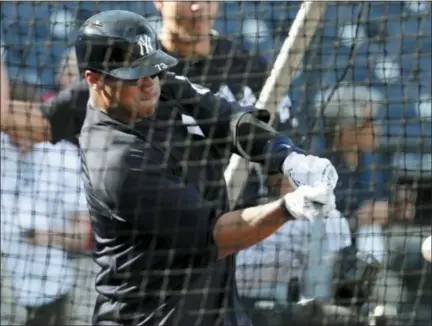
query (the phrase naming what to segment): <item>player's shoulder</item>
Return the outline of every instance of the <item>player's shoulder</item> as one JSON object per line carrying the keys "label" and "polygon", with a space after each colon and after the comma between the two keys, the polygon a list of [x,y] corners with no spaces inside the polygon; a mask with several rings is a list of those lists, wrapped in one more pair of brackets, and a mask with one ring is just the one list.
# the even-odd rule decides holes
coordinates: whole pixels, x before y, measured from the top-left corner
{"label": "player's shoulder", "polygon": [[129,135],[122,130],[120,123],[113,120],[98,110],[88,106],[84,125],[79,136],[79,142],[81,151],[89,168],[108,168],[117,165],[120,161],[123,154],[134,140],[134,135]]}
{"label": "player's shoulder", "polygon": [[161,88],[161,93],[159,103],[163,103],[167,101],[171,103],[172,106],[176,104],[170,100],[177,99],[178,95],[182,93],[178,91],[181,87],[185,87],[189,82],[188,78],[185,76],[177,75],[176,73],[168,71],[164,73],[163,82]]}
{"label": "player's shoulder", "polygon": [[82,102],[86,103],[88,99],[89,95],[89,89],[87,83],[84,79],[77,78],[66,88],[58,93],[58,94],[48,101],[50,102],[62,102],[75,101],[80,100],[80,105]]}
{"label": "player's shoulder", "polygon": [[118,191],[124,191],[126,186],[131,188],[132,184],[129,180],[128,185],[123,184],[125,179],[139,181],[141,177],[139,172],[150,153],[145,147],[139,137],[123,130],[116,125],[105,122],[94,122],[87,125],[80,135],[80,146],[82,159],[84,166],[87,182],[95,193],[106,194],[115,198]]}
{"label": "player's shoulder", "polygon": [[227,53],[234,53],[240,55],[247,55],[249,52],[243,44],[233,37],[228,35],[223,35],[212,29],[211,34],[211,40],[214,47],[213,53],[217,55],[218,54],[223,54],[227,55]]}
{"label": "player's shoulder", "polygon": [[193,94],[193,96],[199,95],[203,95],[212,91],[209,88],[205,87],[200,84],[193,83],[187,76],[182,75],[178,75],[172,72],[167,72],[164,78],[163,88],[161,86],[161,92],[160,103],[167,103],[174,109],[175,105],[180,106],[178,102],[172,102],[171,100],[183,99]]}
{"label": "player's shoulder", "polygon": [[[146,164],[160,164],[164,154],[163,150],[158,150],[153,146],[146,139],[150,125],[145,121],[137,122],[134,127],[128,126],[110,118],[102,113],[90,107],[87,109],[87,115],[85,124],[79,137],[80,145],[87,167],[91,169],[109,170],[123,173],[128,172],[128,169],[137,170]],[[158,136],[154,135],[155,139]]]}

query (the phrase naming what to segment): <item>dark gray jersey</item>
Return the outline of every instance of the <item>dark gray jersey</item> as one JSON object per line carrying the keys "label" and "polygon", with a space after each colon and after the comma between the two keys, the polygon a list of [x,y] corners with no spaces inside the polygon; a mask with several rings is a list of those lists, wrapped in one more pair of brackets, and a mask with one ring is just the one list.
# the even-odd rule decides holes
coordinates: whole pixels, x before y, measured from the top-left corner
{"label": "dark gray jersey", "polygon": [[[269,126],[259,120],[268,120],[268,114],[263,111],[259,114],[251,107],[242,107],[217,97],[207,89],[191,84],[186,78],[167,73],[159,105],[153,117],[141,120],[133,126],[125,125],[101,112],[97,108],[89,107],[79,140],[83,162],[84,177],[96,243],[96,261],[102,267],[95,284],[99,293],[94,316],[94,325],[100,325],[109,322],[119,325],[228,325],[239,326],[250,325],[238,299],[235,281],[235,260],[233,255],[219,260],[212,234],[217,218],[229,210],[227,194],[223,173],[221,153],[238,153],[254,161],[264,163],[268,145],[279,135]],[[283,160],[293,148],[283,146],[267,158],[273,170],[280,170]],[[249,147],[241,140],[254,135],[251,130],[261,130]],[[188,116],[196,122],[193,130],[184,121],[183,116]]]}

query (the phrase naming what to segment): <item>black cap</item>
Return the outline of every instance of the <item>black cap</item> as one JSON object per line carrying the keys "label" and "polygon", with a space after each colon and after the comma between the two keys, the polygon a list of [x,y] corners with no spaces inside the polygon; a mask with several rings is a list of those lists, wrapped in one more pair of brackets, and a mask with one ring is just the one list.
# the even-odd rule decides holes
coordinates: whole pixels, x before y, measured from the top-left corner
{"label": "black cap", "polygon": [[159,49],[159,44],[156,34],[150,25],[147,19],[133,12],[118,10],[111,10],[96,14],[88,19],[79,30],[75,45],[77,61],[81,75],[87,70],[92,70],[121,80],[132,80],[156,75],[176,65],[178,60]]}

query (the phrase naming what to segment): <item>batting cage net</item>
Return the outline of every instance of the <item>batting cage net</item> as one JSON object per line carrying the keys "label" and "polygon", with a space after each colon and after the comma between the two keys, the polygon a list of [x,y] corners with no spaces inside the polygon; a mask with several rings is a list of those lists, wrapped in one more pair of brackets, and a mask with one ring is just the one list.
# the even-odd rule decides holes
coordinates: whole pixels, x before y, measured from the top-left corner
{"label": "batting cage net", "polygon": [[[286,1],[205,2],[195,1],[1,1],[2,106],[1,163],[1,325],[92,325],[92,318],[101,325],[211,325],[206,316],[234,306],[234,276],[241,302],[255,325],[379,325],[431,325],[431,270],[432,162],[431,3],[427,1],[384,2],[308,2]],[[80,76],[74,44],[80,26],[94,14],[109,10],[127,10],[144,16],[161,37],[162,49],[180,61],[168,70],[189,78],[197,94],[214,93],[230,101],[271,111],[271,124],[311,154],[328,157],[340,174],[335,191],[337,210],[312,222],[290,221],[260,242],[229,257],[212,262],[196,253],[207,249],[190,247],[195,235],[176,240],[182,233],[177,228],[179,211],[196,215],[196,226],[227,211],[270,202],[294,189],[282,175],[269,175],[262,168],[220,151],[221,144],[209,138],[195,117],[182,114],[180,125],[164,126],[184,143],[169,143],[183,154],[180,166],[190,172],[181,197],[166,198],[175,190],[157,189],[158,183],[128,187],[124,201],[130,205],[128,212],[142,211],[134,220],[125,216],[115,202],[105,201],[100,193],[98,205],[93,205],[91,222],[81,172],[78,134],[83,122],[80,118],[88,100],[88,90],[56,107],[57,96],[71,88],[79,89]],[[86,159],[96,161],[102,171],[89,172],[93,183],[109,184],[127,167],[108,164],[122,153],[110,152],[109,139],[96,137],[84,150]],[[194,297],[187,308],[201,318],[179,322],[182,308],[170,306],[177,296]],[[233,313],[227,310],[225,320],[214,325],[250,325],[237,315],[237,324],[233,323]],[[212,209],[195,214],[189,201],[211,203]],[[160,211],[160,231],[154,231],[144,222]],[[118,27],[95,20],[91,28],[113,32]],[[141,54],[154,50],[146,37],[137,42]],[[128,99],[135,97],[131,83],[119,87]],[[177,203],[186,191],[200,194],[196,198]],[[108,214],[96,213],[100,206],[111,207]],[[130,162],[143,160],[138,151]],[[147,194],[139,197],[133,187]],[[216,222],[208,223],[207,235]],[[170,154],[163,163],[170,165]],[[151,315],[160,310],[163,316]]]}

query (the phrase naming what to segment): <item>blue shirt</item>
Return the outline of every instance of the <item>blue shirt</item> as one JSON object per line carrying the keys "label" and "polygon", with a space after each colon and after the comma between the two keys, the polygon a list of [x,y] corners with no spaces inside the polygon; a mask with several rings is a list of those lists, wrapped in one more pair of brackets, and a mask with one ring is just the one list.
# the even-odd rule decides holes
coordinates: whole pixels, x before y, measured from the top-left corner
{"label": "blue shirt", "polygon": [[[337,209],[343,213],[348,218],[363,205],[366,201],[371,200],[379,201],[382,200],[388,201],[388,191],[389,187],[388,182],[390,177],[389,172],[385,167],[389,167],[389,163],[386,163],[386,159],[380,156],[369,153],[361,153],[359,163],[355,170],[350,169],[346,163],[344,158],[341,154],[333,153],[327,156],[336,167],[339,175],[339,180],[335,190],[337,205]],[[373,163],[377,168],[372,169]]]}

